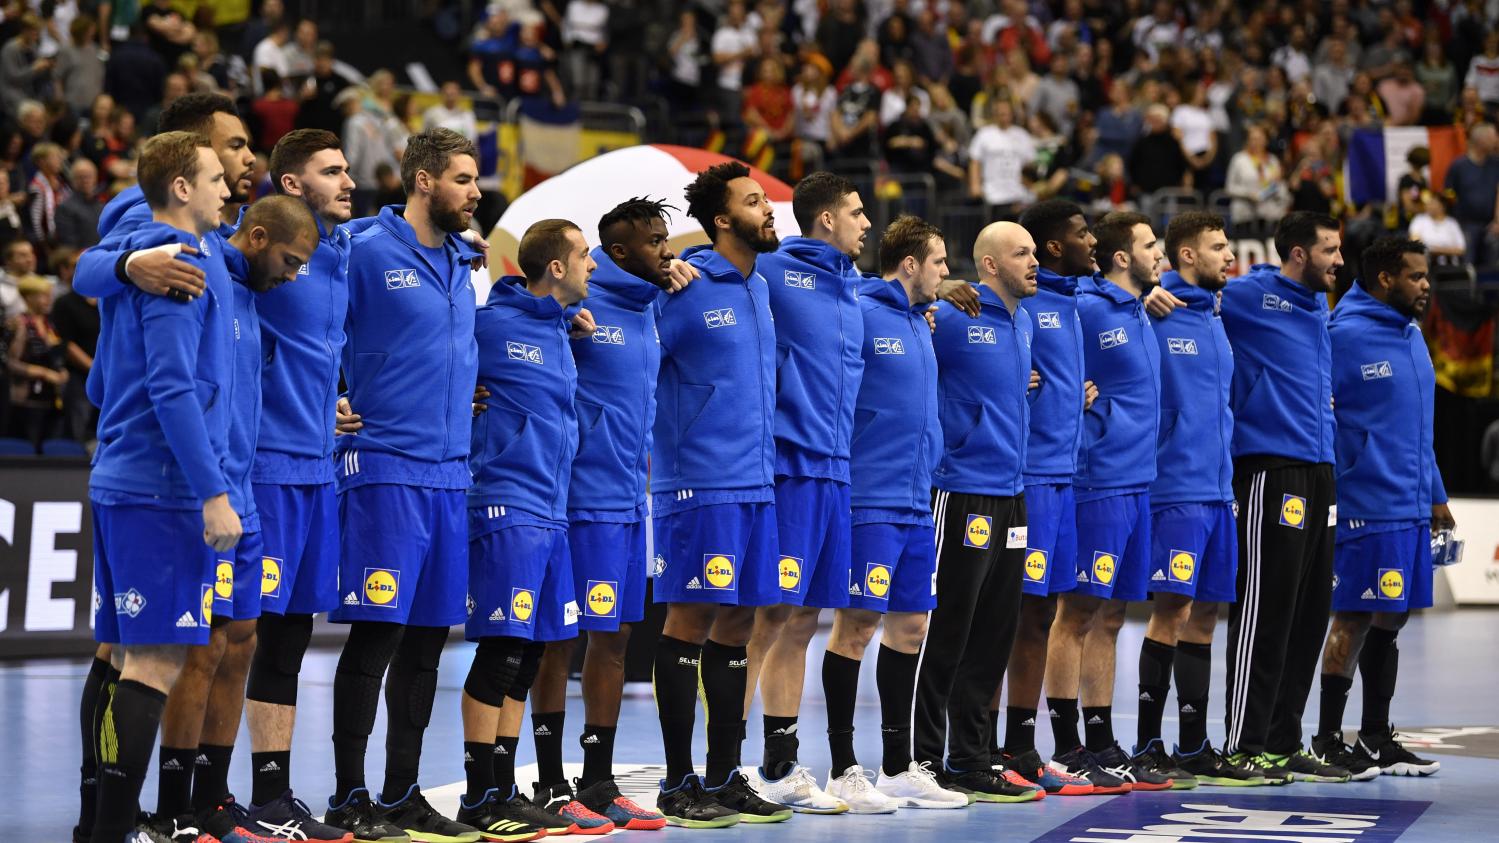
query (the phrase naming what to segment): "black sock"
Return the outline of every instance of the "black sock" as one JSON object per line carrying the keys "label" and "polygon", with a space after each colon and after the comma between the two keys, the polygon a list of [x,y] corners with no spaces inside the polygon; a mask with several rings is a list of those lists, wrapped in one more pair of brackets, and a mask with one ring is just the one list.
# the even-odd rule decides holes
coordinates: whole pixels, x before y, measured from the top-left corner
{"label": "black sock", "polygon": [[495,787],[494,761],[495,743],[464,741],[464,764],[467,786],[464,802],[470,805],[478,804],[488,790]]}
{"label": "black sock", "polygon": [[1359,659],[1359,671],[1363,677],[1363,710],[1360,729],[1361,734],[1382,735],[1390,732],[1389,711],[1397,680],[1399,651],[1396,641],[1398,632],[1371,626]]}
{"label": "black sock", "polygon": [[737,769],[747,678],[747,647],[731,646],[710,640],[704,644],[700,664],[700,675],[705,700],[707,735],[707,784],[712,787],[722,786]]}
{"label": "black sock", "polygon": [[1101,752],[1113,746],[1115,742],[1112,727],[1112,706],[1101,706],[1097,707],[1082,707],[1086,740],[1085,745],[1090,752]]}
{"label": "black sock", "polygon": [[764,739],[764,756],[762,764],[762,772],[767,780],[778,780],[795,768],[799,746],[799,739],[797,735],[798,717],[781,717],[767,715],[763,716]]}
{"label": "black sock", "polygon": [[662,734],[668,787],[676,787],[688,775],[693,774],[692,747],[697,700],[698,677],[702,646],[663,635],[659,640],[654,659],[653,682]]}
{"label": "black sock", "polygon": [[501,799],[508,798],[515,785],[515,758],[518,748],[519,736],[509,737],[501,736],[496,739],[491,755],[494,786],[498,788]]}
{"label": "black sock", "polygon": [[79,708],[81,744],[80,789],[80,812],[77,827],[80,838],[91,834],[97,805],[98,732],[96,727],[101,700],[106,698],[104,694],[111,670],[109,661],[94,657],[84,684]]}
{"label": "black sock", "polygon": [[747,740],[748,720],[742,718],[739,725],[738,738],[735,748],[734,766],[738,768],[743,766],[742,755],[742,749],[744,744]]}
{"label": "black sock", "polygon": [[172,818],[189,813],[192,807],[191,792],[197,747],[185,748],[161,746],[158,755],[158,787],[157,816]]}
{"label": "black sock", "polygon": [[1343,713],[1348,707],[1348,692],[1353,690],[1353,678],[1332,673],[1323,673],[1322,678],[1322,698],[1317,713],[1317,732],[1318,736],[1336,734],[1339,740],[1343,740]]}
{"label": "black sock", "polygon": [[911,764],[911,719],[919,655],[903,653],[881,644],[876,669],[876,677],[881,709],[882,765],[885,774],[893,776],[906,772]]}
{"label": "black sock", "polygon": [[386,762],[382,801],[391,804],[401,801],[418,781],[421,751],[425,729],[429,724],[436,691],[440,656],[449,631],[447,627],[410,626],[405,629],[390,666],[385,691],[387,715]]}
{"label": "black sock", "polygon": [[1055,755],[1062,755],[1083,744],[1078,729],[1078,700],[1074,698],[1055,698],[1047,697],[1046,699],[1055,745]]}
{"label": "black sock", "polygon": [[1139,660],[1139,714],[1136,749],[1144,749],[1150,741],[1162,738],[1162,721],[1172,676],[1172,667],[1177,648],[1146,637],[1142,644]]}
{"label": "black sock", "polygon": [[148,769],[167,694],[135,681],[125,680],[117,683],[110,705],[103,718],[99,764],[99,804],[91,839],[92,843],[118,843],[135,827],[139,805],[139,797]]}
{"label": "black sock", "polygon": [[1211,672],[1211,644],[1201,644],[1182,641],[1178,645],[1173,667],[1180,721],[1179,744],[1182,753],[1192,753],[1198,751],[1207,742],[1207,711]]}
{"label": "black sock", "polygon": [[584,753],[584,766],[579,782],[580,789],[585,788],[605,779],[612,778],[612,767],[614,744],[617,731],[617,726],[585,725],[579,741]]}
{"label": "black sock", "polygon": [[825,651],[822,667],[822,683],[827,710],[828,726],[828,736],[832,762],[831,775],[835,778],[841,776],[848,768],[858,765],[854,748],[854,720],[857,696],[857,689],[861,662],[829,651]]}
{"label": "black sock", "polygon": [[290,790],[290,751],[251,752],[252,775],[252,803],[257,806],[264,805]]}
{"label": "black sock", "polygon": [[218,806],[230,795],[228,785],[229,770],[233,751],[233,746],[200,744],[195,766],[192,797],[192,808],[195,813],[203,814]]}
{"label": "black sock", "polygon": [[1008,706],[1007,711],[1004,750],[1009,755],[1019,755],[1035,749],[1035,737],[1037,709]]}
{"label": "black sock", "polygon": [[991,758],[991,764],[998,763],[1002,748],[999,742],[999,722],[1000,714],[998,709],[988,709],[989,751]]}
{"label": "black sock", "polygon": [[546,786],[565,784],[567,780],[562,767],[562,740],[564,725],[565,711],[532,714],[533,736],[538,768],[538,784]]}
{"label": "black sock", "polygon": [[333,692],[333,730],[332,737],[336,786],[332,804],[343,804],[354,790],[365,788],[365,762],[368,739],[373,729],[378,709],[382,681],[402,633],[400,625],[387,623],[357,622],[350,625],[348,636],[335,670]]}

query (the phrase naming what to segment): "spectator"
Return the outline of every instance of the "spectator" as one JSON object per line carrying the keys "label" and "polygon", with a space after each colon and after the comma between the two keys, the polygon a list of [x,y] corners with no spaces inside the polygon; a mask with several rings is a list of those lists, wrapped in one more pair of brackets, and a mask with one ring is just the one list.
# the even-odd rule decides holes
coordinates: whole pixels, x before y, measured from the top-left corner
{"label": "spectator", "polygon": [[1454,112],[1453,123],[1464,130],[1466,134],[1470,135],[1475,127],[1481,123],[1490,122],[1490,110],[1483,102],[1476,88],[1469,86],[1463,88],[1459,95],[1458,105]]}
{"label": "spectator", "polygon": [[1425,108],[1420,122],[1430,125],[1449,121],[1457,93],[1457,79],[1455,70],[1445,54],[1442,43],[1438,38],[1431,38],[1426,43],[1422,59],[1415,69],[1415,77],[1423,88]]}
{"label": "spectator", "polygon": [[1170,111],[1165,105],[1157,103],[1150,106],[1145,113],[1145,135],[1137,140],[1127,160],[1126,169],[1136,194],[1150,194],[1164,188],[1189,187],[1190,164],[1181,142],[1169,123]]}
{"label": "spectator", "polygon": [[1218,143],[1211,114],[1207,109],[1207,86],[1199,80],[1185,85],[1182,94],[1182,102],[1171,111],[1171,125],[1179,134],[1182,149],[1187,155],[1194,171],[1203,172],[1211,165],[1217,155]]}
{"label": "spectator", "polygon": [[[536,22],[521,26],[518,45],[501,70],[502,77],[508,80],[499,92],[506,98],[518,97],[529,98],[548,95],[554,107],[561,108],[566,102],[566,96],[556,69],[556,52],[543,41],[543,24]],[[371,84],[375,84],[375,77],[371,76]]]}
{"label": "spectator", "polygon": [[151,0],[150,4],[141,8],[139,21],[145,27],[150,47],[160,56],[166,67],[175,67],[180,56],[189,50],[197,33],[196,27],[182,16],[173,4],[173,0]]}
{"label": "spectator", "polygon": [[286,72],[284,79],[290,89],[296,90],[313,72],[317,47],[319,43],[319,32],[317,22],[304,18],[297,23],[291,40],[282,49]]}
{"label": "spectator", "polygon": [[1347,97],[1355,72],[1348,58],[1346,44],[1340,40],[1330,40],[1326,60],[1318,62],[1313,71],[1312,80],[1313,92],[1316,99],[1330,109],[1336,109]]}
{"label": "spectator", "polygon": [[442,99],[441,103],[429,107],[423,116],[423,129],[438,127],[447,128],[473,141],[477,140],[477,121],[473,110],[463,100],[462,90],[458,82],[450,80],[444,83],[441,89]]}
{"label": "spectator", "polygon": [[883,144],[885,158],[893,175],[915,175],[931,172],[937,146],[935,134],[923,113],[923,101],[913,94],[907,97],[906,107],[901,116],[886,128]]}
{"label": "spectator", "polygon": [[166,74],[162,90],[159,95],[158,101],[147,109],[142,119],[142,125],[146,127],[148,134],[155,133],[158,129],[161,114],[174,102],[179,98],[191,92],[191,82],[188,76],[180,72],[173,72]]}
{"label": "spectator", "polygon": [[1030,14],[1026,0],[1000,0],[998,12],[985,19],[981,32],[983,41],[994,46],[1000,52],[1009,56],[1018,54],[1026,57],[1029,65],[1049,63],[1050,52],[1045,35],[1038,20]]}
{"label": "spectator", "polygon": [[60,89],[59,93],[72,111],[78,114],[86,113],[95,98],[103,91],[106,55],[97,42],[98,25],[95,18],[87,16],[74,17],[69,29],[69,43],[61,47],[56,58],[55,78]]}
{"label": "spectator", "polygon": [[253,51],[285,17],[283,0],[262,0],[259,17],[249,19],[241,33],[236,52],[242,60],[252,62]]}
{"label": "spectator", "polygon": [[1311,60],[1306,51],[1307,45],[1307,35],[1305,27],[1299,24],[1291,27],[1288,41],[1272,53],[1271,60],[1273,64],[1284,69],[1289,82],[1293,83],[1309,79],[1312,72]]}
{"label": "spectator", "polygon": [[970,113],[974,100],[985,85],[979,66],[978,51],[967,45],[962,45],[954,52],[954,67],[947,86],[951,92],[958,108],[966,114]]}
{"label": "spectator", "polygon": [[1290,194],[1284,179],[1279,159],[1268,149],[1269,134],[1262,126],[1252,125],[1247,129],[1245,147],[1231,158],[1228,167],[1225,190],[1232,199],[1231,215],[1237,237],[1265,237],[1290,207]]}
{"label": "spectator", "polygon": [[880,48],[881,63],[892,68],[897,61],[911,61],[914,55],[910,41],[912,20],[907,13],[907,0],[894,0],[895,5],[892,11],[879,25],[877,33],[877,42]]}
{"label": "spectator", "polygon": [[835,86],[841,91],[846,88],[853,78],[853,64],[862,60],[870,67],[870,82],[881,92],[888,90],[893,83],[893,76],[880,62],[877,43],[871,38],[860,41],[852,59],[835,81]]}
{"label": "spectator", "polygon": [[1480,100],[1490,109],[1499,108],[1499,27],[1488,31],[1483,37],[1483,53],[1473,58],[1468,68],[1464,84],[1477,89]]}
{"label": "spectator", "polygon": [[1010,86],[1015,99],[1017,114],[1025,103],[1033,102],[1041,78],[1032,71],[1032,63],[1024,51],[1016,50],[1006,54],[1005,61],[1009,70]]}
{"label": "spectator", "polygon": [[98,411],[86,396],[85,387],[88,374],[92,367],[100,330],[100,322],[96,300],[82,296],[71,289],[73,272],[76,267],[77,253],[70,249],[57,249],[53,268],[58,274],[61,289],[67,289],[52,306],[51,319],[63,347],[68,380],[64,387],[62,399],[68,435],[87,446],[94,441]]}
{"label": "spectator", "polygon": [[0,117],[17,115],[20,103],[28,99],[44,99],[55,60],[38,56],[38,47],[41,35],[41,21],[33,15],[26,14],[21,17],[17,34],[0,48]]}
{"label": "spectator", "polygon": [[888,126],[901,118],[907,107],[907,99],[915,96],[922,104],[922,113],[924,118],[930,109],[930,95],[917,85],[914,67],[909,61],[902,60],[892,66],[892,85],[882,93],[880,109],[880,122],[882,126]]}
{"label": "spectator", "polygon": [[369,93],[368,88],[350,87],[339,94],[333,102],[340,108],[345,120],[340,136],[343,142],[343,149],[349,164],[349,174],[356,186],[352,197],[355,216],[365,216],[378,207],[374,203],[377,183],[376,170],[381,164],[397,170],[399,161],[394,149],[390,144],[384,123],[379,114],[365,108],[365,98]]}
{"label": "spectator", "polygon": [[1095,155],[1099,157],[1110,154],[1117,154],[1126,161],[1143,132],[1144,120],[1140,111],[1135,107],[1130,90],[1124,84],[1115,84],[1109,90],[1110,106],[1098,113],[1096,119],[1096,127],[1098,134]]}
{"label": "spectator", "polygon": [[1406,62],[1400,62],[1395,65],[1393,74],[1378,83],[1376,90],[1386,107],[1386,124],[1393,126],[1406,126],[1415,125],[1420,119],[1425,106],[1425,89],[1415,78],[1411,65]]}
{"label": "spectator", "polygon": [[834,71],[834,78],[840,78],[849,65],[862,39],[865,26],[858,0],[833,0],[817,26],[815,39],[818,50],[829,59]]}
{"label": "spectator", "polygon": [[105,201],[98,188],[98,170],[91,160],[81,156],[73,162],[69,170],[72,192],[58,207],[56,214],[56,241],[63,246],[81,250],[97,243],[99,239],[97,228]]}
{"label": "spectator", "polygon": [[1499,228],[1495,216],[1496,197],[1499,193],[1499,159],[1495,155],[1498,139],[1492,125],[1485,123],[1475,126],[1469,137],[1467,153],[1451,164],[1445,176],[1444,186],[1454,194],[1453,215],[1463,230],[1469,263],[1475,266],[1486,266],[1499,259]]}
{"label": "spectator", "polygon": [[1390,227],[1394,230],[1404,230],[1409,224],[1410,220],[1425,209],[1425,196],[1429,188],[1426,170],[1430,162],[1430,152],[1425,146],[1413,147],[1407,154],[1406,159],[1408,165],[1407,172],[1402,175],[1398,182],[1397,191],[1398,200],[1390,205],[1394,212]]}
{"label": "spectator", "polygon": [[815,53],[807,56],[802,65],[800,78],[792,90],[796,135],[804,141],[806,146],[816,146],[818,158],[829,140],[830,122],[837,106],[837,92],[830,86],[831,64],[824,56]]}
{"label": "spectator", "polygon": [[323,129],[337,134],[342,128],[343,120],[340,111],[334,104],[338,95],[350,86],[350,82],[335,70],[335,50],[331,42],[324,41],[319,43],[315,49],[312,75],[304,82],[301,91],[302,102],[297,117],[297,127]]}
{"label": "spectator", "polygon": [[483,96],[490,99],[498,98],[502,87],[512,84],[513,80],[505,77],[504,70],[513,73],[513,54],[519,43],[519,26],[512,21],[503,6],[494,6],[485,20],[480,37],[471,44],[467,72],[470,84]]}
{"label": "spectator", "polygon": [[[758,63],[758,79],[745,91],[741,119],[748,130],[745,141],[745,157],[766,169],[773,159],[785,160],[795,128],[794,105],[791,90],[786,84],[784,66],[781,62],[768,60]],[[796,163],[798,172],[800,165],[799,159]],[[761,156],[770,151],[770,156]]]}
{"label": "spectator", "polygon": [[1306,141],[1302,147],[1301,156],[1287,181],[1292,193],[1292,210],[1331,214],[1338,194],[1337,185],[1337,171],[1334,166],[1337,149],[1328,147],[1329,141],[1335,143],[1336,135],[1329,139],[1320,133]]}
{"label": "spectator", "polygon": [[1445,201],[1438,193],[1426,192],[1423,196],[1424,210],[1410,221],[1408,232],[1410,238],[1424,242],[1431,254],[1457,259],[1465,258],[1467,251],[1466,239],[1461,225],[1448,215]]}
{"label": "spectator", "polygon": [[562,36],[565,44],[564,61],[567,88],[574,99],[593,100],[598,99],[603,57],[609,46],[608,36],[609,6],[600,0],[569,0],[566,5]]}
{"label": "spectator", "polygon": [[222,50],[219,38],[212,30],[201,30],[193,41],[193,53],[198,59],[198,73],[212,80],[213,88],[236,99],[249,88],[248,68],[243,59],[237,55],[226,56]]}
{"label": "spectator", "polygon": [[7,360],[11,378],[10,435],[29,440],[39,451],[41,441],[60,436],[62,421],[62,392],[68,378],[64,357],[65,351],[49,317],[52,306],[52,283],[41,275],[29,274],[19,278],[18,290],[25,306],[10,342]]}
{"label": "spectator", "polygon": [[1406,49],[1400,32],[1392,27],[1382,30],[1382,39],[1364,51],[1360,68],[1375,79],[1380,79],[1394,72],[1396,65],[1402,62],[1410,63],[1411,59],[1410,53]]}
{"label": "spectator", "polygon": [[1034,163],[1036,148],[1031,134],[1014,123],[1014,106],[1002,99],[996,99],[991,106],[991,122],[975,132],[969,146],[969,195],[974,198],[981,198],[990,209],[991,217],[1012,218],[1018,215],[1019,206],[1033,199],[1024,175],[1025,169]]}
{"label": "spectator", "polygon": [[967,179],[967,151],[972,135],[966,115],[960,108],[947,88],[939,85],[931,89],[932,109],[928,121],[932,127],[937,146],[932,164],[939,191],[945,194],[952,192],[965,192]]}
{"label": "spectator", "polygon": [[1011,83],[1009,66],[1001,62],[994,65],[990,70],[985,85],[972,99],[969,110],[971,124],[975,130],[987,124],[992,110],[992,103],[1001,100],[1010,103],[1012,109],[1020,107],[1020,101]]}
{"label": "spectator", "polygon": [[1161,50],[1175,45],[1181,39],[1182,29],[1176,17],[1175,3],[1165,0],[1157,0],[1153,5],[1151,15],[1140,18],[1131,31],[1131,40],[1136,47],[1153,62],[1158,57]]}
{"label": "spectator", "polygon": [[376,168],[374,176],[375,180],[372,191],[375,197],[374,205],[378,208],[393,204],[402,204],[405,200],[405,195],[399,172],[388,163],[381,163]]}
{"label": "spectator", "polygon": [[1052,56],[1048,74],[1037,83],[1035,98],[1030,104],[1033,109],[1046,114],[1062,135],[1070,137],[1073,133],[1080,107],[1081,94],[1078,84],[1069,76],[1070,62],[1068,55],[1057,53]]}
{"label": "spectator", "polygon": [[670,69],[668,85],[672,101],[688,111],[697,111],[701,103],[701,90],[703,71],[707,53],[703,43],[703,37],[698,27],[698,16],[692,9],[685,9],[678,15],[678,26],[669,39],[667,50],[670,61]]}
{"label": "spectator", "polygon": [[711,43],[711,58],[717,69],[717,106],[720,119],[730,123],[737,122],[741,111],[744,68],[746,61],[756,56],[757,36],[746,20],[744,0],[729,0],[726,13],[718,29],[714,32]]}
{"label": "spectator", "polygon": [[274,71],[278,80],[285,80],[290,72],[286,49],[291,39],[291,27],[284,19],[274,23],[266,37],[255,46],[250,66],[250,74],[253,92],[258,96],[264,93],[264,70],[268,69]]}
{"label": "spectator", "polygon": [[61,147],[51,142],[41,142],[32,149],[32,163],[37,170],[28,184],[28,237],[44,250],[57,242],[56,212],[59,205],[66,201],[71,192],[63,175],[65,156]]}
{"label": "spectator", "polygon": [[[21,211],[10,189],[10,170],[0,166],[0,250],[5,250],[11,242],[23,238],[23,223]],[[0,312],[0,321],[3,321],[4,314]],[[3,270],[0,270],[0,277],[3,277]]]}
{"label": "spectator", "polygon": [[646,96],[651,65],[650,40],[652,25],[647,0],[613,0],[609,14],[607,38],[610,45],[608,82],[614,99],[626,101],[637,101]]}
{"label": "spectator", "polygon": [[878,109],[881,93],[871,80],[871,66],[868,58],[861,56],[851,62],[852,80],[838,96],[835,111],[830,122],[828,151],[836,160],[843,161],[870,159],[876,155],[878,136]]}
{"label": "spectator", "polygon": [[273,69],[263,68],[261,72],[263,94],[252,102],[250,112],[256,129],[255,136],[258,147],[264,150],[272,149],[277,141],[295,127],[300,102],[287,96],[283,81]]}
{"label": "spectator", "polygon": [[143,30],[138,25],[132,29],[129,40],[114,44],[106,63],[105,78],[105,89],[119,105],[130,111],[138,125],[146,125],[143,118],[159,102],[166,83],[167,67],[159,55],[145,43]]}
{"label": "spectator", "polygon": [[954,71],[954,50],[937,23],[936,14],[929,5],[919,16],[909,39],[914,67],[923,85],[945,84]]}

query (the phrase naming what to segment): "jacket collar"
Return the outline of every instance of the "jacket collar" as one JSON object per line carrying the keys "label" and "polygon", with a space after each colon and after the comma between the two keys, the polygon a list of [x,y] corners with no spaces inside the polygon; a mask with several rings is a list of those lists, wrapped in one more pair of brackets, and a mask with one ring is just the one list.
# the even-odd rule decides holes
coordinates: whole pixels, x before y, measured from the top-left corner
{"label": "jacket collar", "polygon": [[235,246],[231,243],[228,237],[223,237],[220,243],[223,253],[223,257],[226,268],[231,279],[242,286],[249,288],[249,275],[250,267],[247,257]]}
{"label": "jacket collar", "polygon": [[1063,276],[1042,266],[1038,271],[1037,279],[1038,285],[1056,293],[1068,296],[1075,296],[1077,291],[1079,278],[1071,276]]}
{"label": "jacket collar", "polygon": [[697,267],[702,274],[702,279],[723,283],[745,284],[748,280],[729,260],[713,250],[712,245],[701,245],[688,248],[682,253],[681,258]]}
{"label": "jacket collar", "polygon": [[1280,267],[1272,264],[1258,264],[1251,267],[1251,274],[1259,275],[1265,278],[1267,283],[1275,286],[1281,295],[1303,309],[1316,310],[1325,308],[1325,298],[1304,285],[1289,278],[1280,271]]}
{"label": "jacket collar", "polygon": [[617,265],[602,246],[593,248],[591,255],[597,266],[589,281],[589,287],[618,297],[637,311],[642,311],[657,299],[662,291],[655,285],[624,270]]}
{"label": "jacket collar", "polygon": [[1190,309],[1212,312],[1217,300],[1216,294],[1185,281],[1177,271],[1173,270],[1161,274],[1161,286],[1187,304]]}
{"label": "jacket collar", "polygon": [[1100,272],[1079,282],[1079,291],[1083,293],[1091,293],[1105,298],[1117,304],[1127,304],[1134,305],[1139,303],[1138,299],[1127,291],[1110,281]]}
{"label": "jacket collar", "polygon": [[1356,317],[1362,317],[1400,329],[1408,328],[1413,324],[1413,320],[1401,313],[1392,306],[1375,298],[1366,291],[1361,282],[1355,282],[1333,310],[1332,319],[1348,319]]}
{"label": "jacket collar", "polygon": [[[402,205],[389,205],[382,208],[376,220],[405,245],[425,256],[426,251],[417,238],[413,228],[402,216],[406,206]],[[454,248],[459,259],[465,261],[481,257],[480,253],[457,235],[449,233],[445,236],[444,248]]]}
{"label": "jacket collar", "polygon": [[565,310],[561,304],[550,295],[541,297],[531,294],[526,288],[526,278],[519,276],[504,276],[493,285],[486,302],[488,306],[503,306],[523,311],[535,318],[559,320],[564,316]]}
{"label": "jacket collar", "polygon": [[899,310],[922,316],[932,303],[911,303],[903,285],[898,281],[884,279],[876,274],[862,275],[862,286],[860,293],[871,297],[880,303]]}

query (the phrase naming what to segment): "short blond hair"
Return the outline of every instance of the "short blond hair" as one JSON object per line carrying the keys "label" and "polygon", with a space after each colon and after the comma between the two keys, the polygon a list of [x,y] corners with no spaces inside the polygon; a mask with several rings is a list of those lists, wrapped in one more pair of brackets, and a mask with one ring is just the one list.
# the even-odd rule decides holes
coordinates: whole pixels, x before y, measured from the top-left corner
{"label": "short blond hair", "polygon": [[139,184],[149,206],[155,210],[168,206],[173,182],[180,177],[191,182],[197,177],[200,166],[198,148],[212,148],[208,137],[195,132],[173,131],[158,134],[147,140],[142,149],[137,172]]}

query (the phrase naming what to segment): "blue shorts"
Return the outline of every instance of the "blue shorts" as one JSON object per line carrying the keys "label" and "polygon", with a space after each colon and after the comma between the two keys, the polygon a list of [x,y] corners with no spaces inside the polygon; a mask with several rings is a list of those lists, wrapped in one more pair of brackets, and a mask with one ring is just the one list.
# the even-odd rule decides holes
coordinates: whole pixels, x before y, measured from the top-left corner
{"label": "blue shorts", "polygon": [[656,603],[711,603],[746,606],[776,605],[785,601],[777,580],[777,531],[775,506],[772,502],[710,504],[654,517],[656,581],[652,595]]}
{"label": "blue shorts", "polygon": [[581,631],[617,631],[622,623],[636,623],[644,619],[646,580],[646,522],[620,523],[573,521],[568,531],[568,542],[571,550],[574,593],[580,605],[581,614],[578,626]]}
{"label": "blue shorts", "polygon": [[1152,537],[1150,591],[1180,594],[1202,602],[1235,602],[1238,549],[1236,522],[1232,502],[1215,502],[1162,505],[1151,513],[1151,533]]}
{"label": "blue shorts", "polygon": [[1352,521],[1345,519],[1339,521],[1334,557],[1334,576],[1332,606],[1334,611],[1403,613],[1412,609],[1428,608],[1433,605],[1433,570],[1430,544],[1431,534],[1429,522],[1382,522]]}
{"label": "blue shorts", "polygon": [[850,488],[848,484],[822,478],[781,477],[775,487],[779,555],[778,576],[782,604],[826,608],[847,606],[850,571]]}
{"label": "blue shorts", "polygon": [[849,577],[847,607],[881,612],[928,612],[936,607],[935,571],[936,567],[935,528],[933,524],[863,523],[852,528],[852,557],[854,561]]}
{"label": "blue shorts", "polygon": [[417,626],[449,627],[466,620],[465,597],[468,573],[467,497],[463,490],[437,489],[391,484],[372,484],[349,489],[339,495],[341,533],[340,590],[344,592],[340,605],[329,615],[333,622],[375,621]]}
{"label": "blue shorts", "polygon": [[268,614],[314,614],[331,611],[339,604],[339,512],[334,483],[324,484],[297,485],[254,484],[254,493],[261,520],[263,549],[261,588],[261,610]]}
{"label": "blue shorts", "polygon": [[1094,500],[1077,501],[1076,518],[1078,548],[1075,571],[1075,594],[1127,601],[1141,601],[1146,598],[1150,569],[1150,509],[1148,492],[1118,494]]}
{"label": "blue shorts", "polygon": [[214,597],[213,614],[222,620],[253,620],[261,615],[261,593],[263,574],[261,532],[243,534],[236,546],[226,553],[215,554]]}
{"label": "blue shorts", "polygon": [[497,505],[469,508],[469,532],[468,617],[465,627],[465,638],[473,642],[485,637],[513,637],[537,641],[554,641],[577,637],[578,605],[574,597],[573,575],[567,529]]}
{"label": "blue shorts", "polygon": [[1025,561],[1022,570],[1022,593],[1042,597],[1074,589],[1075,581],[1069,568],[1054,575],[1053,560],[1069,560],[1077,558],[1076,502],[1072,484],[1036,484],[1026,486],[1024,491],[1028,518],[1028,537]]}
{"label": "blue shorts", "polygon": [[91,502],[93,517],[95,639],[99,642],[132,646],[176,644],[201,645],[208,643],[213,612],[215,551],[203,541],[203,514],[193,510],[166,510],[130,505],[108,505]]}

